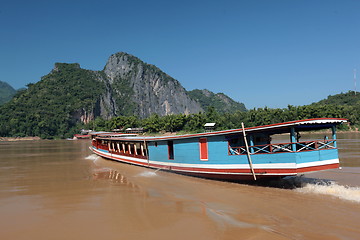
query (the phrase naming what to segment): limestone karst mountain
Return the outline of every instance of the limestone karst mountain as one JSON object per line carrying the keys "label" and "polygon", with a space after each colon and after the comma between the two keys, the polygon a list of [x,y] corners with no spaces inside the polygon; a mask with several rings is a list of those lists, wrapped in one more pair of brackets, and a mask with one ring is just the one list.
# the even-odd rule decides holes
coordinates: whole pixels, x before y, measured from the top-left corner
{"label": "limestone karst mountain", "polygon": [[[0,135],[41,136],[43,132],[48,136],[62,136],[72,128],[76,128],[78,122],[87,123],[97,117],[108,119],[117,116],[127,116],[134,115],[144,119],[154,113],[160,116],[183,113],[188,114],[206,111],[206,108],[222,101],[221,108],[234,103],[230,98],[223,94],[215,94],[209,91],[198,93],[197,98],[202,93],[208,95],[200,101],[185,90],[179,82],[153,65],[145,63],[138,58],[126,53],[120,52],[110,56],[103,70],[97,71],[82,69],[78,63],[56,63],[52,71],[36,83],[27,84],[28,88],[20,91],[8,102],[0,107]],[[236,109],[231,105],[228,109],[244,111],[243,104],[239,104],[240,108]],[[211,99],[216,96],[216,101]]]}

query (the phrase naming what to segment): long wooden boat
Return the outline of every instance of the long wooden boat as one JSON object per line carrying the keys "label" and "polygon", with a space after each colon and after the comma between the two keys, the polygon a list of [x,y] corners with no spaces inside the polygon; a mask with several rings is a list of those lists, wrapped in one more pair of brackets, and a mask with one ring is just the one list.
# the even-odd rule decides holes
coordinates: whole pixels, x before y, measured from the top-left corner
{"label": "long wooden boat", "polygon": [[82,129],[80,134],[74,134],[73,140],[74,139],[90,139],[91,137],[90,132],[91,134],[92,130],[86,130]]}
{"label": "long wooden boat", "polygon": [[[306,173],[339,168],[339,161],[336,137],[336,126],[348,120],[340,118],[317,118],[246,128],[184,135],[152,137],[132,136],[109,133],[92,133],[92,145],[90,149],[96,154],[108,159],[151,168],[165,170],[188,175],[223,180],[254,180],[268,178],[275,178],[300,175]],[[323,133],[331,136],[319,140],[301,141],[299,133],[322,129],[332,130]],[[276,134],[287,134],[290,140],[280,143],[272,140]]]}

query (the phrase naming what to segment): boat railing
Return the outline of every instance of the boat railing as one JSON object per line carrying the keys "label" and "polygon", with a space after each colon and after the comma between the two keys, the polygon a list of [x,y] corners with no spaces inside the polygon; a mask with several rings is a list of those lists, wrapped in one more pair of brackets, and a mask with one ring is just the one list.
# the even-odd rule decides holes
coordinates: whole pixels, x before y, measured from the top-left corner
{"label": "boat railing", "polygon": [[131,153],[127,150],[123,150],[110,148],[108,144],[96,143],[98,144],[92,145],[98,149],[106,150],[107,151],[112,154],[120,155],[125,156],[139,158],[143,159],[147,159],[146,152],[145,150],[141,151],[141,149],[138,149],[135,154],[135,151]]}
{"label": "boat railing", "polygon": [[[297,152],[310,151],[317,150],[332,149],[336,148],[335,145],[336,140],[318,140],[314,141],[310,141],[290,143],[277,143],[261,145],[254,145],[249,147],[250,154],[267,154],[271,153],[292,152]],[[237,147],[233,147],[229,145],[229,155],[242,155],[247,154],[246,147],[244,146]]]}

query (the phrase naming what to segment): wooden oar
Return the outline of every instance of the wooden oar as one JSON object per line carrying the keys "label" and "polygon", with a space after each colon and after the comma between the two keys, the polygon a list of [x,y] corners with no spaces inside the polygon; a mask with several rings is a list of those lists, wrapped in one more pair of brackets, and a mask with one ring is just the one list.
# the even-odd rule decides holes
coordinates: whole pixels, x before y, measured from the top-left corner
{"label": "wooden oar", "polygon": [[249,162],[250,167],[254,180],[256,180],[256,176],[254,171],[251,158],[248,144],[246,137],[244,125],[243,121],[241,124],[242,124],[242,128],[244,140],[246,148],[247,153],[247,157]]}

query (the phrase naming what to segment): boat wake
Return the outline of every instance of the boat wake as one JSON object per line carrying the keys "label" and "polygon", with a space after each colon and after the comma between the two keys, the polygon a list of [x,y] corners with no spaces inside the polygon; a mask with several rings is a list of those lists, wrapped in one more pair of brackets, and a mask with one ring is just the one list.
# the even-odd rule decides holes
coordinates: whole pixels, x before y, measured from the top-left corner
{"label": "boat wake", "polygon": [[358,187],[353,187],[340,185],[333,181],[319,181],[317,182],[310,182],[306,183],[305,181],[304,185],[300,188],[296,188],[295,191],[303,193],[319,194],[328,195],[341,199],[355,202],[360,203],[360,188]]}
{"label": "boat wake", "polygon": [[153,177],[157,176],[157,175],[156,171],[146,171],[142,172],[136,175],[138,177]]}
{"label": "boat wake", "polygon": [[320,194],[335,197],[339,199],[360,203],[360,187],[354,186],[341,185],[335,181],[326,179],[311,178],[303,177],[289,177],[279,180],[269,181],[256,183],[253,185],[257,185],[267,187],[271,187],[285,189],[291,189],[295,191],[300,193],[311,194]]}
{"label": "boat wake", "polygon": [[100,157],[100,156],[93,154],[90,155],[86,157],[85,158],[85,159],[95,161],[99,159]]}

